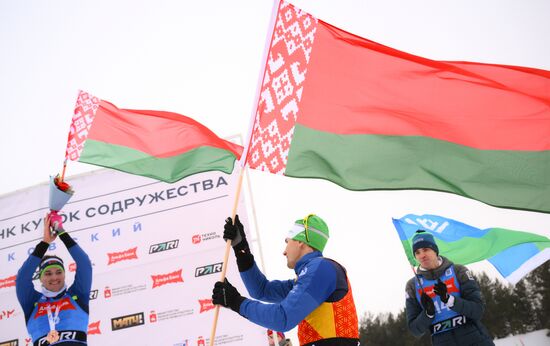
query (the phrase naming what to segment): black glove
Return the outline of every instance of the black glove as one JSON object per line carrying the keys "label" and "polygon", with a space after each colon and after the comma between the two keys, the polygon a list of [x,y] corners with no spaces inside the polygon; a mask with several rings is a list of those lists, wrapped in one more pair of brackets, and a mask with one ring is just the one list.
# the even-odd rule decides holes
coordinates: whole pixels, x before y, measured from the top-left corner
{"label": "black glove", "polygon": [[224,240],[231,240],[231,244],[233,248],[237,251],[243,250],[249,248],[243,226],[239,219],[239,215],[235,215],[235,221],[234,225],[230,216],[225,221],[224,230],[224,234],[223,236]]}
{"label": "black glove", "polygon": [[230,284],[226,278],[224,282],[217,281],[213,289],[212,300],[213,304],[231,308],[235,312],[239,313],[241,303],[247,298],[242,297],[235,287]]}
{"label": "black glove", "polygon": [[423,292],[421,296],[421,303],[426,312],[426,313],[428,316],[429,317],[433,317],[435,314],[435,306],[433,301],[427,294]]}
{"label": "black glove", "polygon": [[226,219],[224,227],[224,234],[223,236],[224,240],[231,240],[231,244],[234,250],[235,255],[237,260],[237,264],[240,272],[246,271],[252,267],[254,263],[254,258],[251,253],[249,245],[247,241],[243,226],[239,219],[238,214],[235,217],[235,224],[233,224],[232,219],[229,217]]}
{"label": "black glove", "polygon": [[439,279],[438,279],[437,283],[434,286],[434,292],[439,296],[440,296],[442,302],[446,304],[448,302],[449,298],[449,296],[447,292],[447,288],[446,284]]}

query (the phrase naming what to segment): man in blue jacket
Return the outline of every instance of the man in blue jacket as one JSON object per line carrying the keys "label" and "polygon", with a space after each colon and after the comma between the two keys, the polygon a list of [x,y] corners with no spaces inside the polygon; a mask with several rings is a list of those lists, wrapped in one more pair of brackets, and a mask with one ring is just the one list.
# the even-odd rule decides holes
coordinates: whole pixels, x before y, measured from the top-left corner
{"label": "man in blue jacket", "polygon": [[323,257],[322,252],[329,238],[328,226],[321,218],[315,215],[308,215],[307,217],[296,221],[286,237],[286,247],[284,253],[287,260],[287,266],[295,271],[296,279],[281,281],[268,281],[256,264],[246,239],[244,229],[237,216],[234,225],[230,217],[226,221],[224,232],[224,239],[231,239],[241,277],[250,295],[254,298],[272,304],[267,304],[243,297],[239,293],[228,281],[216,283],[212,295],[213,303],[230,308],[252,322],[272,330],[285,332],[298,325],[298,336],[301,346],[355,346],[359,345],[358,321],[351,288],[345,269],[333,260]]}
{"label": "man in blue jacket", "polygon": [[[87,255],[63,228],[60,215],[47,214],[44,220],[44,230],[43,239],[35,248],[33,252],[23,264],[17,274],[16,281],[16,291],[18,300],[24,312],[27,329],[35,346],[49,345],[72,346],[81,346],[87,344],[87,333],[89,317],[89,300],[92,278],[92,265]],[[44,256],[50,245],[58,235],[77,264],[74,282],[68,289],[65,282],[65,268],[63,260],[56,256]],[[42,285],[41,292],[35,291],[32,278],[37,267],[39,267],[40,281]],[[58,225],[54,232],[49,231],[54,222]]]}
{"label": "man in blue jacket", "polygon": [[407,282],[406,289],[406,309],[408,328],[417,338],[427,332],[431,333],[432,345],[495,345],[487,331],[480,321],[484,311],[484,304],[479,287],[470,271],[464,265],[454,264],[446,258],[439,255],[439,249],[432,235],[424,231],[418,231],[413,238],[412,250],[419,264],[416,275]]}

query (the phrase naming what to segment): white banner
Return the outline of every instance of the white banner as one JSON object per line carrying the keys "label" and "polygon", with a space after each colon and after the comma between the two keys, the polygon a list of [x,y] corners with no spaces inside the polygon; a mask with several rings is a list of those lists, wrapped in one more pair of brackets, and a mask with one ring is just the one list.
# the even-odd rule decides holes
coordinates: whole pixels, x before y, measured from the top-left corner
{"label": "white banner", "polygon": [[[222,239],[224,220],[231,212],[238,176],[215,172],[197,174],[173,184],[168,184],[141,177],[109,170],[103,170],[68,180],[77,192],[62,211],[65,216],[64,227],[86,252],[93,262],[93,279],[90,306],[90,321],[88,339],[89,345],[144,345],[195,346],[208,345],[214,315],[211,295],[213,286],[220,276],[225,243]],[[47,211],[48,185],[42,185],[0,198],[0,345],[32,345],[26,330],[24,316],[15,294],[15,275],[23,262],[42,238],[43,228],[42,219]],[[230,310],[221,308],[216,335],[216,345],[267,345],[266,330],[253,324]],[[73,282],[75,265],[62,242],[56,239],[47,253],[55,253],[65,260],[68,287]],[[230,256],[227,278],[245,295],[246,291],[240,279],[233,255]],[[244,198],[240,200],[238,212],[242,224],[249,230]],[[39,290],[40,283],[35,279],[35,288]]]}

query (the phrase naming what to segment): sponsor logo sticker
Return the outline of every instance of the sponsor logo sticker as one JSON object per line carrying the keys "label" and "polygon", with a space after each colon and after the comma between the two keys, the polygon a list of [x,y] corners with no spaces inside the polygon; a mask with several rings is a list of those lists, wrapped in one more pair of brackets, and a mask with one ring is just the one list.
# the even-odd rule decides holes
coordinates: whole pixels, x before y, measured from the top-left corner
{"label": "sponsor logo sticker", "polygon": [[469,280],[471,281],[475,280],[475,279],[471,271],[467,270],[466,273]]}
{"label": "sponsor logo sticker", "polygon": [[202,242],[220,238],[222,237],[217,233],[215,232],[207,232],[209,233],[196,234],[192,236],[192,243],[194,244],[198,244]]}
{"label": "sponsor logo sticker", "polygon": [[38,303],[38,305],[36,313],[34,317],[35,319],[42,316],[47,315],[48,307],[49,306],[53,314],[59,305],[59,311],[68,310],[76,310],[75,306],[71,302],[70,298],[66,297],[67,298],[60,299],[59,301],[53,302]]}
{"label": "sponsor logo sticker", "polygon": [[199,299],[200,309],[199,313],[202,313],[211,310],[215,308],[215,306],[212,302],[212,299]]}
{"label": "sponsor logo sticker", "polygon": [[173,240],[156,244],[151,245],[149,249],[149,254],[152,254],[161,252],[171,250],[178,248],[179,243],[179,239],[175,239],[177,240]]}
{"label": "sponsor logo sticker", "polygon": [[13,287],[15,286],[16,275],[14,275],[4,279],[0,279],[0,288],[4,288]]}
{"label": "sponsor logo sticker", "polygon": [[193,244],[197,244],[201,242],[201,235],[199,234],[195,235],[193,235],[192,238],[192,242]]}
{"label": "sponsor logo sticker", "polygon": [[127,260],[138,259],[137,254],[137,247],[136,247],[120,252],[108,253],[108,265],[111,265],[115,263]]}
{"label": "sponsor logo sticker", "polygon": [[[450,294],[454,292],[459,292],[459,291],[456,286],[454,277],[444,281],[447,287],[447,291],[449,295]],[[436,295],[434,291],[434,285],[430,286],[424,287],[424,291],[430,298],[434,298]],[[419,295],[422,295],[423,292],[422,289],[417,289]]]}
{"label": "sponsor logo sticker", "polygon": [[88,335],[101,334],[100,326],[100,322],[102,321],[95,321],[97,322],[90,323],[88,327]]}
{"label": "sponsor logo sticker", "polygon": [[218,273],[222,272],[222,270],[223,262],[218,262],[220,263],[211,264],[199,267],[196,268],[195,273],[195,277],[199,277],[216,273]]}
{"label": "sponsor logo sticker", "polygon": [[155,275],[151,275],[152,281],[153,279],[153,284],[152,288],[160,287],[161,286],[172,283],[184,282],[183,278],[182,277],[182,269],[180,269],[173,272],[165,274]]}
{"label": "sponsor logo sticker", "polygon": [[144,315],[143,311],[138,313],[133,314],[112,318],[111,321],[111,326],[113,331],[144,325]]}

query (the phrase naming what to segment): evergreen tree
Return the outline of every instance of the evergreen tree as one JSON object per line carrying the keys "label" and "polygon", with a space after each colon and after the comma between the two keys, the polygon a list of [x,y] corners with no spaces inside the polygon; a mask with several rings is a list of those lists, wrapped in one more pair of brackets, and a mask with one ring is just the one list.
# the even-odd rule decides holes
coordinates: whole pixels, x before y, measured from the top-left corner
{"label": "evergreen tree", "polygon": [[534,301],[535,319],[535,330],[542,329],[550,329],[550,261],[547,261],[529,274],[526,278],[530,283],[531,287],[531,294],[530,299]]}
{"label": "evergreen tree", "polygon": [[482,322],[486,327],[493,338],[501,338],[512,334],[511,317],[513,315],[512,292],[511,288],[507,285],[503,285],[499,280],[492,280],[484,273],[479,275],[476,275],[476,279],[480,287],[481,292],[485,302],[485,312],[482,318]]}
{"label": "evergreen tree", "polygon": [[514,286],[512,297],[513,314],[509,318],[511,322],[512,334],[523,334],[534,330],[534,325],[536,317],[536,312],[533,307],[533,304],[529,280],[521,280]]}
{"label": "evergreen tree", "polygon": [[541,306],[539,310],[539,318],[541,322],[541,327],[544,328],[549,329],[549,335],[550,333],[550,261],[546,261],[546,263],[540,267],[536,271],[539,275],[540,281],[536,288],[541,296]]}
{"label": "evergreen tree", "polygon": [[409,346],[431,345],[431,337],[429,333],[425,333],[421,338],[414,337],[408,330],[405,311],[403,308],[397,315],[389,314],[380,314],[375,316],[371,313],[365,314],[360,324],[360,337],[361,345],[378,346],[392,346],[396,345]]}

